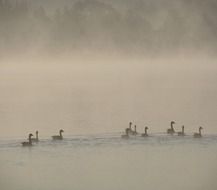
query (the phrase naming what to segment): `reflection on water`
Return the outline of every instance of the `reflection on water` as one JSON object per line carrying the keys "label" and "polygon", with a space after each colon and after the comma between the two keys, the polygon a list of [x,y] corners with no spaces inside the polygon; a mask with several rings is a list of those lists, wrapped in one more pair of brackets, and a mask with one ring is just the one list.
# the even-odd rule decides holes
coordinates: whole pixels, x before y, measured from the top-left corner
{"label": "reflection on water", "polygon": [[22,140],[18,139],[14,140],[10,139],[0,141],[0,187],[6,190],[23,190],[27,189],[40,190],[57,190],[62,189],[66,190],[71,189],[82,190],[91,189],[95,190],[128,189],[147,189],[151,190],[160,189],[167,190],[178,189],[201,190],[208,189],[212,190],[216,189],[217,185],[215,178],[217,174],[217,167],[216,163],[217,157],[217,135],[204,135],[202,138],[196,139],[189,135],[184,137],[172,136],[161,133],[156,133],[146,138],[138,137],[133,137],[129,139],[120,139],[121,133],[109,133],[111,134],[66,136],[63,141],[52,141],[50,137],[43,139],[30,148],[21,146]]}

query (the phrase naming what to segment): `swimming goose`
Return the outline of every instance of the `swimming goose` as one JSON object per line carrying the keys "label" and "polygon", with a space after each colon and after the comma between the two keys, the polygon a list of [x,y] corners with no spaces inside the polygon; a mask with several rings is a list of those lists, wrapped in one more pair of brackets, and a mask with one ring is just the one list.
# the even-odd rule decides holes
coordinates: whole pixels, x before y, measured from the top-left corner
{"label": "swimming goose", "polygon": [[132,126],[132,122],[129,122],[129,127],[125,129],[129,130],[128,131],[128,134],[132,134],[133,133]]}
{"label": "swimming goose", "polygon": [[59,132],[60,135],[58,135],[52,136],[53,140],[62,140],[63,138],[62,133],[65,131],[61,129]]}
{"label": "swimming goose", "polygon": [[173,125],[174,124],[176,123],[173,121],[171,121],[171,128],[167,129],[167,133],[170,134],[174,134],[175,132]]}
{"label": "swimming goose", "polygon": [[28,140],[30,141],[26,142],[22,142],[22,145],[25,146],[32,146],[32,141],[31,137],[33,136],[30,132]]}
{"label": "swimming goose", "polygon": [[185,136],[184,129],[184,124],[182,127],[182,131],[178,132],[178,136]]}
{"label": "swimming goose", "polygon": [[137,127],[138,126],[134,125],[134,131],[131,132],[132,135],[137,135],[138,134],[136,129]]}
{"label": "swimming goose", "polygon": [[129,128],[126,128],[125,130],[126,134],[125,134],[120,137],[127,139],[129,138]]}
{"label": "swimming goose", "polygon": [[145,133],[144,133],[140,136],[144,137],[147,137],[148,136],[147,132],[148,128],[146,125],[145,129]]}
{"label": "swimming goose", "polygon": [[194,136],[195,138],[202,137],[201,132],[202,128],[203,129],[200,125],[199,129],[199,133],[194,133]]}
{"label": "swimming goose", "polygon": [[36,138],[32,138],[32,140],[31,138],[32,142],[38,142],[39,140],[38,135],[38,131],[36,131]]}

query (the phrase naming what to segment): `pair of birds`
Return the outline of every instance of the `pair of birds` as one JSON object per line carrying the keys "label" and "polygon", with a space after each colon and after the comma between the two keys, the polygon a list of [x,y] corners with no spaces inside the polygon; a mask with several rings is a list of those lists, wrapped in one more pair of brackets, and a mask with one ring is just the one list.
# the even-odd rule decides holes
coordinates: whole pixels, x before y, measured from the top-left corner
{"label": "pair of birds", "polygon": [[[33,134],[30,133],[28,137],[28,141],[26,142],[22,142],[22,145],[25,146],[32,146],[32,142],[39,142],[38,133],[38,131],[36,131],[36,138],[32,138]],[[55,140],[62,140],[63,138],[62,133],[65,131],[61,129],[59,132],[59,135],[56,135],[52,136],[52,139]]]}
{"label": "pair of birds", "polygon": [[38,142],[39,140],[38,135],[38,131],[36,131],[36,138],[32,138],[33,134],[30,133],[28,137],[28,142],[22,142],[22,145],[25,146],[32,146],[32,142]]}
{"label": "pair of birds", "polygon": [[[129,138],[130,135],[137,135],[138,133],[136,129],[136,125],[134,125],[134,132],[132,129],[132,122],[129,123],[129,128],[126,128],[125,130],[125,134],[120,137],[125,138]],[[142,133],[141,135],[142,137],[146,137],[149,135],[147,133],[148,127],[145,127],[145,133]]]}
{"label": "pair of birds", "polygon": [[[172,136],[175,132],[173,125],[176,123],[173,121],[171,121],[171,128],[167,129],[167,132],[168,134],[172,134]],[[193,137],[194,136],[196,138],[202,137],[201,132],[202,128],[203,129],[200,125],[199,129],[199,133],[194,133]],[[180,136],[185,136],[184,129],[184,124],[182,127],[182,131],[181,131],[177,133],[179,137]]]}

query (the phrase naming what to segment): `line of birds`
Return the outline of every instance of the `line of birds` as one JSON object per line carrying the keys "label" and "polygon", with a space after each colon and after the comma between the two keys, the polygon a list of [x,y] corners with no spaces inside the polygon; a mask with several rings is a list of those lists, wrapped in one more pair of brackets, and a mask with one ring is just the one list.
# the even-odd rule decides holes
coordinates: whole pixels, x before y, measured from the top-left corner
{"label": "line of birds", "polygon": [[[24,146],[32,146],[32,143],[35,142],[39,142],[38,133],[40,132],[36,131],[36,138],[32,138],[33,134],[31,132],[28,137],[28,141],[20,143]],[[62,140],[63,138],[62,133],[65,131],[61,129],[60,128],[59,135],[56,135],[52,136],[52,139],[55,140]]]}
{"label": "line of birds", "polygon": [[[129,138],[132,134],[132,136],[139,135],[138,131],[137,133],[136,125],[134,125],[134,131],[132,128],[132,122],[130,122],[129,125],[129,127],[125,129],[125,134],[124,134],[120,137],[125,138]],[[36,131],[36,138],[32,138],[33,136],[33,134],[31,132],[28,137],[28,141],[22,143],[23,146],[32,146],[32,143],[35,142],[39,142],[38,133],[40,132]],[[61,134],[65,131],[61,129],[59,131],[59,135],[56,135],[52,136],[52,139],[55,140],[61,140],[63,139],[63,135]],[[176,123],[173,121],[171,121],[171,126],[168,130],[167,128],[167,134],[171,134],[172,135],[176,133],[173,125]],[[199,127],[199,133],[194,133],[193,137],[197,138],[202,137],[201,133],[202,127]],[[145,133],[142,133],[141,136],[143,137],[147,137],[149,136],[147,132],[148,129],[147,125],[144,129]],[[184,124],[182,127],[182,131],[178,132],[177,133],[178,136],[185,136],[184,129]]]}
{"label": "line of birds", "polygon": [[[137,131],[137,127],[138,126],[134,125],[134,131],[132,128],[132,122],[130,122],[129,125],[129,127],[125,129],[125,134],[124,134],[120,137],[124,138],[128,138],[132,135],[133,136],[140,134]],[[172,120],[170,124],[171,126],[168,130],[167,128],[167,134],[171,134],[172,135],[176,133],[174,129],[174,126],[173,125],[176,123],[173,121]],[[194,132],[193,137],[198,138],[202,137],[201,130],[204,129],[200,126],[199,128],[199,132],[197,133],[195,133]],[[186,135],[184,131],[184,124],[182,127],[182,131],[177,132],[177,135],[180,136],[184,136]],[[148,129],[147,125],[144,129],[145,133],[142,133],[141,136],[143,137],[147,137],[149,136],[147,132]]]}

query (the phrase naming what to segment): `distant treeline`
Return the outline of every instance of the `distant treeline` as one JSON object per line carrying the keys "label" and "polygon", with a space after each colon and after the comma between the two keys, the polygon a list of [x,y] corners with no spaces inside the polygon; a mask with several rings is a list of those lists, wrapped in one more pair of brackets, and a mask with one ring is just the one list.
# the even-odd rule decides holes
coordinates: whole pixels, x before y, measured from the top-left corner
{"label": "distant treeline", "polygon": [[[119,7],[114,1],[98,0],[79,0],[75,1],[69,6],[63,6],[58,8],[51,15],[43,6],[43,0],[40,6],[32,6],[31,1],[23,0],[12,1],[8,0],[0,0],[0,54],[19,51],[60,52],[84,49],[103,50],[113,50],[117,51],[146,53],[155,52],[170,52],[171,50],[198,49],[215,50],[217,46],[217,1],[213,0],[182,0],[178,1],[168,0],[143,0],[129,3],[128,1],[119,0]],[[52,1],[50,3],[52,7]]]}

